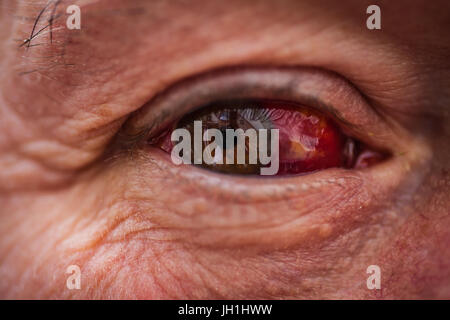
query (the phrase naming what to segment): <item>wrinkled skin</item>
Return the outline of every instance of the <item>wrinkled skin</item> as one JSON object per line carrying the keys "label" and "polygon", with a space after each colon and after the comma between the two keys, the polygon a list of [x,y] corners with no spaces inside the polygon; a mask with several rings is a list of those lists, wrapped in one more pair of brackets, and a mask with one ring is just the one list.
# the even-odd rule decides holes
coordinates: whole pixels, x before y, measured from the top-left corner
{"label": "wrinkled skin", "polygon": [[[368,31],[365,24],[368,1],[78,1],[82,11],[81,30],[67,30],[63,17],[55,21],[52,44],[47,32],[32,40],[36,47],[19,46],[20,41],[29,37],[34,19],[46,1],[3,0],[0,9],[0,298],[254,298],[355,299],[450,298],[450,166],[450,6],[448,1],[382,1],[382,30]],[[187,166],[176,167],[162,154],[146,148],[124,149],[115,140],[132,113],[142,107],[157,93],[188,77],[229,66],[315,67],[332,71],[354,84],[381,117],[373,132],[393,154],[391,159],[365,170],[330,169],[294,178],[261,180],[224,176]],[[368,265],[381,266],[381,290],[369,290],[366,285]],[[66,267],[77,264],[81,270],[81,290],[68,290]],[[63,1],[60,11],[69,4]]]}

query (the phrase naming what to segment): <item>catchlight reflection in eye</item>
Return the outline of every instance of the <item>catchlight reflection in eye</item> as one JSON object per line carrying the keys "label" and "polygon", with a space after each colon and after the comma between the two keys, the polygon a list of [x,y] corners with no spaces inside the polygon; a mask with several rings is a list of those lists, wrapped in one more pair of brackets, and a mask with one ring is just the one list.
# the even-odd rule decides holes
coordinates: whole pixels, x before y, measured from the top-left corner
{"label": "catchlight reflection in eye", "polygon": [[[188,130],[194,137],[194,121],[201,121],[203,132],[209,129],[218,129],[225,137],[227,129],[241,129],[245,131],[249,129],[255,129],[257,133],[259,129],[279,129],[279,167],[277,175],[296,175],[334,167],[351,168],[362,168],[375,164],[384,158],[382,154],[369,148],[362,143],[343,134],[333,120],[315,110],[291,102],[264,100],[241,100],[237,101],[225,101],[213,103],[183,117],[173,126],[148,142],[152,145],[156,146],[170,154],[174,146],[174,142],[170,140],[173,129],[182,128]],[[257,164],[251,164],[247,161],[243,164],[227,164],[225,160],[220,163],[207,164],[203,163],[197,165],[204,168],[224,173],[247,175],[259,175],[262,164],[258,159]],[[225,151],[221,154],[225,157],[227,146],[224,140],[219,143],[219,147]],[[248,159],[251,145],[245,140],[246,159]],[[203,150],[210,142],[202,141]],[[258,148],[258,144],[252,146]]]}

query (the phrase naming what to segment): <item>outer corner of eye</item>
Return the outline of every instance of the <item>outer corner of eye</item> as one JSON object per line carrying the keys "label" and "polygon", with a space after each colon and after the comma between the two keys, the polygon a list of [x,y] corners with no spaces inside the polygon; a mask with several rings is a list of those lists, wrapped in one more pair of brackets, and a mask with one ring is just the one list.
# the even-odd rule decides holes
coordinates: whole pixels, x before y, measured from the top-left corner
{"label": "outer corner of eye", "polygon": [[183,159],[184,164],[190,164],[221,173],[243,175],[280,176],[297,175],[332,168],[360,169],[374,165],[386,158],[386,154],[372,148],[358,140],[344,134],[338,123],[322,112],[291,101],[256,99],[219,101],[211,103],[183,116],[175,125],[162,131],[148,141],[150,145],[159,148],[177,159]]}

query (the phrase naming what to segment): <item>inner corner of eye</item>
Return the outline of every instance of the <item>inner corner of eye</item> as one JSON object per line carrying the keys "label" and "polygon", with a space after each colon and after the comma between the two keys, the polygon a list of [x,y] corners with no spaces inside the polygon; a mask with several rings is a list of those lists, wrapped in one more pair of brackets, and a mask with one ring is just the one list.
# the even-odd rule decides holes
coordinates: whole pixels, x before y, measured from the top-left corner
{"label": "inner corner of eye", "polygon": [[386,155],[362,142],[345,135],[340,127],[333,118],[315,109],[289,101],[255,99],[241,100],[217,101],[201,107],[190,113],[185,115],[171,126],[148,140],[150,146],[157,147],[171,155],[172,160],[176,165],[185,164],[193,165],[223,173],[245,175],[296,175],[335,167],[351,169],[359,169],[369,167],[385,159]]}

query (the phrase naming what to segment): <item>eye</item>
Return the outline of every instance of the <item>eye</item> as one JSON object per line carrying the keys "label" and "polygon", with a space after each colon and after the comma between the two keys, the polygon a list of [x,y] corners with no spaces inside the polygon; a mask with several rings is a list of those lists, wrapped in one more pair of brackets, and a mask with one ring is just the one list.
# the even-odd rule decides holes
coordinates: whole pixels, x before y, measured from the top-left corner
{"label": "eye", "polygon": [[[169,161],[176,165],[184,161],[186,167],[192,165],[215,172],[241,176],[258,175],[296,176],[332,168],[348,170],[366,168],[387,160],[404,148],[402,140],[394,138],[400,133],[397,126],[385,120],[375,107],[369,104],[367,100],[355,86],[337,74],[313,68],[292,68],[288,67],[270,68],[237,67],[216,70],[184,79],[163,90],[132,115],[124,125],[115,145],[118,150],[139,150],[163,166]],[[222,141],[228,130],[257,130],[257,145],[244,135],[244,162],[239,162],[239,142],[238,148],[230,147]],[[181,140],[170,139],[182,130],[192,138],[187,149],[177,153]],[[278,154],[278,166],[273,170],[272,162],[268,163],[260,144],[266,138],[266,155]],[[200,153],[213,150],[209,161],[198,161],[195,149],[200,149]],[[196,123],[200,123],[200,142],[196,144],[195,129]],[[212,142],[218,142],[219,149],[207,149]],[[278,139],[278,148],[271,147],[276,135]],[[216,140],[216,132],[221,134],[222,143]],[[230,163],[225,160],[237,156],[237,161]],[[255,152],[258,156],[255,162],[249,161]],[[266,130],[267,134],[262,137],[260,130]],[[203,137],[208,130],[214,134]],[[261,171],[268,169],[272,173],[266,174]],[[228,157],[232,151],[236,155]]]}
{"label": "eye", "polygon": [[[200,154],[203,154],[213,141],[214,148],[210,149],[212,161],[195,161],[193,151],[188,154],[189,162],[203,168],[223,173],[245,175],[259,175],[262,167],[266,165],[261,158],[260,142],[269,139],[267,144],[269,153],[275,152],[270,141],[276,137],[269,135],[262,137],[261,130],[271,130],[275,128],[278,132],[277,138],[278,167],[275,175],[296,175],[334,167],[345,168],[364,168],[375,164],[384,159],[386,155],[343,133],[336,121],[330,116],[306,106],[294,102],[288,101],[261,99],[238,99],[213,102],[183,116],[157,136],[149,139],[149,144],[171,154],[177,142],[172,140],[172,133],[178,129],[184,129],[190,135],[190,149],[194,151],[196,141],[200,140],[201,146]],[[219,134],[212,139],[205,139],[205,133],[212,129]],[[239,143],[242,143],[243,161],[238,162]],[[196,132],[195,123],[201,125],[201,132]],[[241,136],[235,134],[240,128]],[[245,133],[250,132],[255,132],[254,136]],[[228,155],[234,161],[227,161]],[[253,152],[254,162],[250,161]]]}

